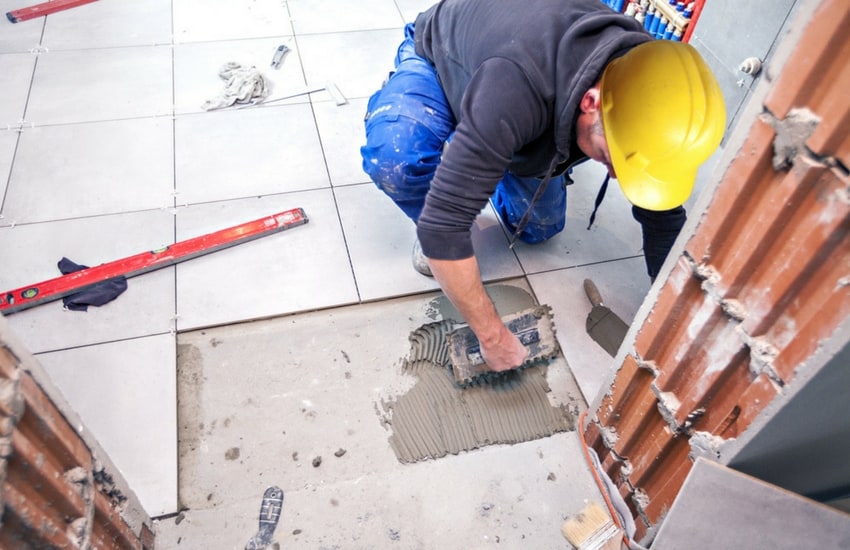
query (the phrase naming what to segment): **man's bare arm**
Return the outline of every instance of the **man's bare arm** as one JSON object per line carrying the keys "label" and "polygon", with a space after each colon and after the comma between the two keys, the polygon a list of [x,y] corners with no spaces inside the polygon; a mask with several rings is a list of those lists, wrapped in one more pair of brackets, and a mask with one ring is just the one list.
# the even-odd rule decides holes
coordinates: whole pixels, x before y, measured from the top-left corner
{"label": "man's bare arm", "polygon": [[529,351],[521,344],[517,337],[510,332],[501,320],[481,281],[479,267],[475,257],[459,260],[446,260],[428,259],[431,271],[445,293],[464,318],[478,338],[482,354],[490,369],[497,371],[509,370],[522,364]]}

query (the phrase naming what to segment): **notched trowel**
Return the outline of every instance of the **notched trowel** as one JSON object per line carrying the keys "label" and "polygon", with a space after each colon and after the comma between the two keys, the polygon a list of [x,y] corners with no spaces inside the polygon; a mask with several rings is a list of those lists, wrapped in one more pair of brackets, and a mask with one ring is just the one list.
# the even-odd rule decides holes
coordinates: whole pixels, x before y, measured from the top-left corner
{"label": "notched trowel", "polygon": [[551,308],[547,305],[539,305],[501,318],[506,326],[529,351],[529,355],[521,365],[508,371],[496,372],[489,369],[482,356],[477,338],[468,325],[461,325],[449,332],[446,336],[451,366],[457,384],[463,388],[480,383],[489,383],[509,373],[546,362],[558,355],[560,351],[551,317]]}
{"label": "notched trowel", "polygon": [[587,333],[611,356],[615,357],[621,344],[624,339],[629,327],[625,322],[610,309],[604,305],[601,294],[591,279],[584,279],[584,286],[585,292],[593,307],[589,313],[586,322]]}

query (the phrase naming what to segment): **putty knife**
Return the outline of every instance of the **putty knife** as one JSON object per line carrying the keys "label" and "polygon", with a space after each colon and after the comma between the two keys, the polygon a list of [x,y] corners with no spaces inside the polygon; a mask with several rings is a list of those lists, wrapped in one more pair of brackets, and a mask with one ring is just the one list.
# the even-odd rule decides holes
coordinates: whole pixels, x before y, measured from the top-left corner
{"label": "putty knife", "polygon": [[628,330],[629,326],[611,310],[603,304],[602,296],[593,281],[585,278],[584,283],[585,292],[593,307],[586,320],[586,329],[588,334],[612,357],[616,356],[618,350]]}

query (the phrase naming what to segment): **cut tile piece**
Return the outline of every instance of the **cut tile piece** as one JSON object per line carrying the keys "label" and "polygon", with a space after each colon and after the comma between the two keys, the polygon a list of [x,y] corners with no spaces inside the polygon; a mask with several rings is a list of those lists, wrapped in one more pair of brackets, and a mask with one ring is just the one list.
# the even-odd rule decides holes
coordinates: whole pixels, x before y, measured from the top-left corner
{"label": "cut tile piece", "polygon": [[[5,267],[0,274],[0,290],[7,291],[61,276],[56,263],[64,256],[80,265],[95,266],[173,243],[174,219],[170,211],[150,211],[0,228],[0,253]],[[173,267],[130,279],[127,290],[113,301],[99,307],[90,307],[87,312],[65,311],[61,300],[42,304],[7,316],[9,323],[30,351],[35,353],[172,331],[175,308]]]}
{"label": "cut tile piece", "polygon": [[[246,67],[254,66],[262,73],[271,89],[268,100],[302,91],[306,88],[296,42],[291,35],[271,38],[180,44],[174,46],[175,112],[181,114],[203,112],[202,105],[222,93],[226,83],[218,74],[226,63],[234,62]],[[276,49],[284,44],[289,50],[279,68],[275,69],[270,66]],[[288,103],[305,103],[309,101],[309,95],[305,95],[274,103],[279,106]]]}
{"label": "cut tile piece", "polygon": [[143,2],[96,2],[79,6],[47,16],[42,45],[50,50],[117,47],[126,46],[145,46],[171,43],[171,0],[147,0]]}
{"label": "cut tile piece", "polygon": [[33,74],[34,67],[37,56],[30,53],[16,53],[12,54],[0,54],[0,72],[3,76],[3,85],[0,89],[0,125],[4,128],[16,128],[22,123]]}
{"label": "cut tile piece", "polygon": [[338,106],[333,102],[321,101],[314,104],[314,113],[332,185],[336,186],[369,182],[369,176],[363,171],[360,147],[365,144],[365,130],[363,121],[366,110],[367,99],[349,100],[346,105]]}
{"label": "cut tile piece", "polygon": [[850,516],[795,493],[705,459],[700,457],[695,463],[659,530],[652,546],[661,550],[688,548],[704,549],[767,548],[778,550],[794,550],[800,548],[841,548],[850,536]]}
{"label": "cut tile piece", "polygon": [[177,470],[176,363],[175,334],[166,334],[151,337],[85,347],[38,355],[38,359],[70,404],[94,435],[135,492],[148,515],[157,516],[177,512]]}
{"label": "cut tile piece", "polygon": [[348,100],[359,98],[367,98],[380,88],[382,83],[393,68],[393,62],[397,49],[403,38],[402,25],[398,29],[299,36],[298,41],[303,66],[308,84],[321,86],[328,81],[333,81]]}
{"label": "cut tile piece", "polygon": [[173,110],[172,89],[172,53],[170,45],[137,47],[54,51],[40,53],[26,115],[27,121],[39,125],[153,116],[171,115]]}
{"label": "cut tile piece", "polygon": [[548,241],[534,245],[518,242],[514,249],[526,273],[534,273],[642,255],[641,225],[632,218],[631,207],[615,180],[610,180],[604,201],[598,210],[592,229],[587,230],[595,199],[605,177],[605,168],[599,163],[588,161],[574,168],[571,178],[576,182],[568,188],[567,222],[563,231]]}
{"label": "cut tile piece", "polygon": [[294,31],[300,35],[384,29],[404,24],[394,0],[362,0],[358,2],[340,2],[336,0],[289,0],[288,5],[292,15]]}
{"label": "cut tile piece", "polygon": [[173,2],[174,43],[242,39],[284,35],[292,32],[286,3],[279,0],[181,0]]}
{"label": "cut tile piece", "polygon": [[194,237],[297,207],[303,208],[309,220],[307,224],[177,265],[177,287],[178,327],[182,330],[241,321],[357,302],[358,297],[331,190],[321,190],[191,206],[180,209],[177,216],[178,240]]}
{"label": "cut tile piece", "polygon": [[569,269],[558,270],[529,276],[530,283],[539,300],[552,306],[557,335],[563,353],[576,379],[587,402],[591,403],[615,369],[614,359],[586,333],[586,318],[592,307],[584,291],[583,282],[586,277],[592,279],[600,291],[604,303],[628,325],[634,317],[650,287],[649,279],[642,270],[643,258],[632,258]]}
{"label": "cut tile piece", "polygon": [[312,112],[307,104],[225,111],[182,116],[175,120],[177,201],[179,205],[329,187],[328,178]]}
{"label": "cut tile piece", "polygon": [[28,223],[167,207],[173,206],[173,122],[165,118],[146,118],[86,124],[49,126],[24,129],[21,135],[4,207],[6,222]]}

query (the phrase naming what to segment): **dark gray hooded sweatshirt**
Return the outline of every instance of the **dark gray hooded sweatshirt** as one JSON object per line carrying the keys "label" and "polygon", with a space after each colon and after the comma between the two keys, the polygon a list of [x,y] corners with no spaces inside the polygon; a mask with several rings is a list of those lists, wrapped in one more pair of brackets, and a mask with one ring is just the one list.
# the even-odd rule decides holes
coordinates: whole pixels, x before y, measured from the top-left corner
{"label": "dark gray hooded sweatshirt", "polygon": [[607,63],[637,45],[652,39],[637,21],[612,11],[599,0],[444,0],[417,16],[415,27],[416,52],[430,61],[435,67],[457,123],[456,132],[436,172],[416,229],[426,257],[441,259],[463,259],[473,255],[469,229],[507,169],[520,176],[544,177],[547,173],[586,158],[576,145],[575,124],[582,95],[598,82]]}

